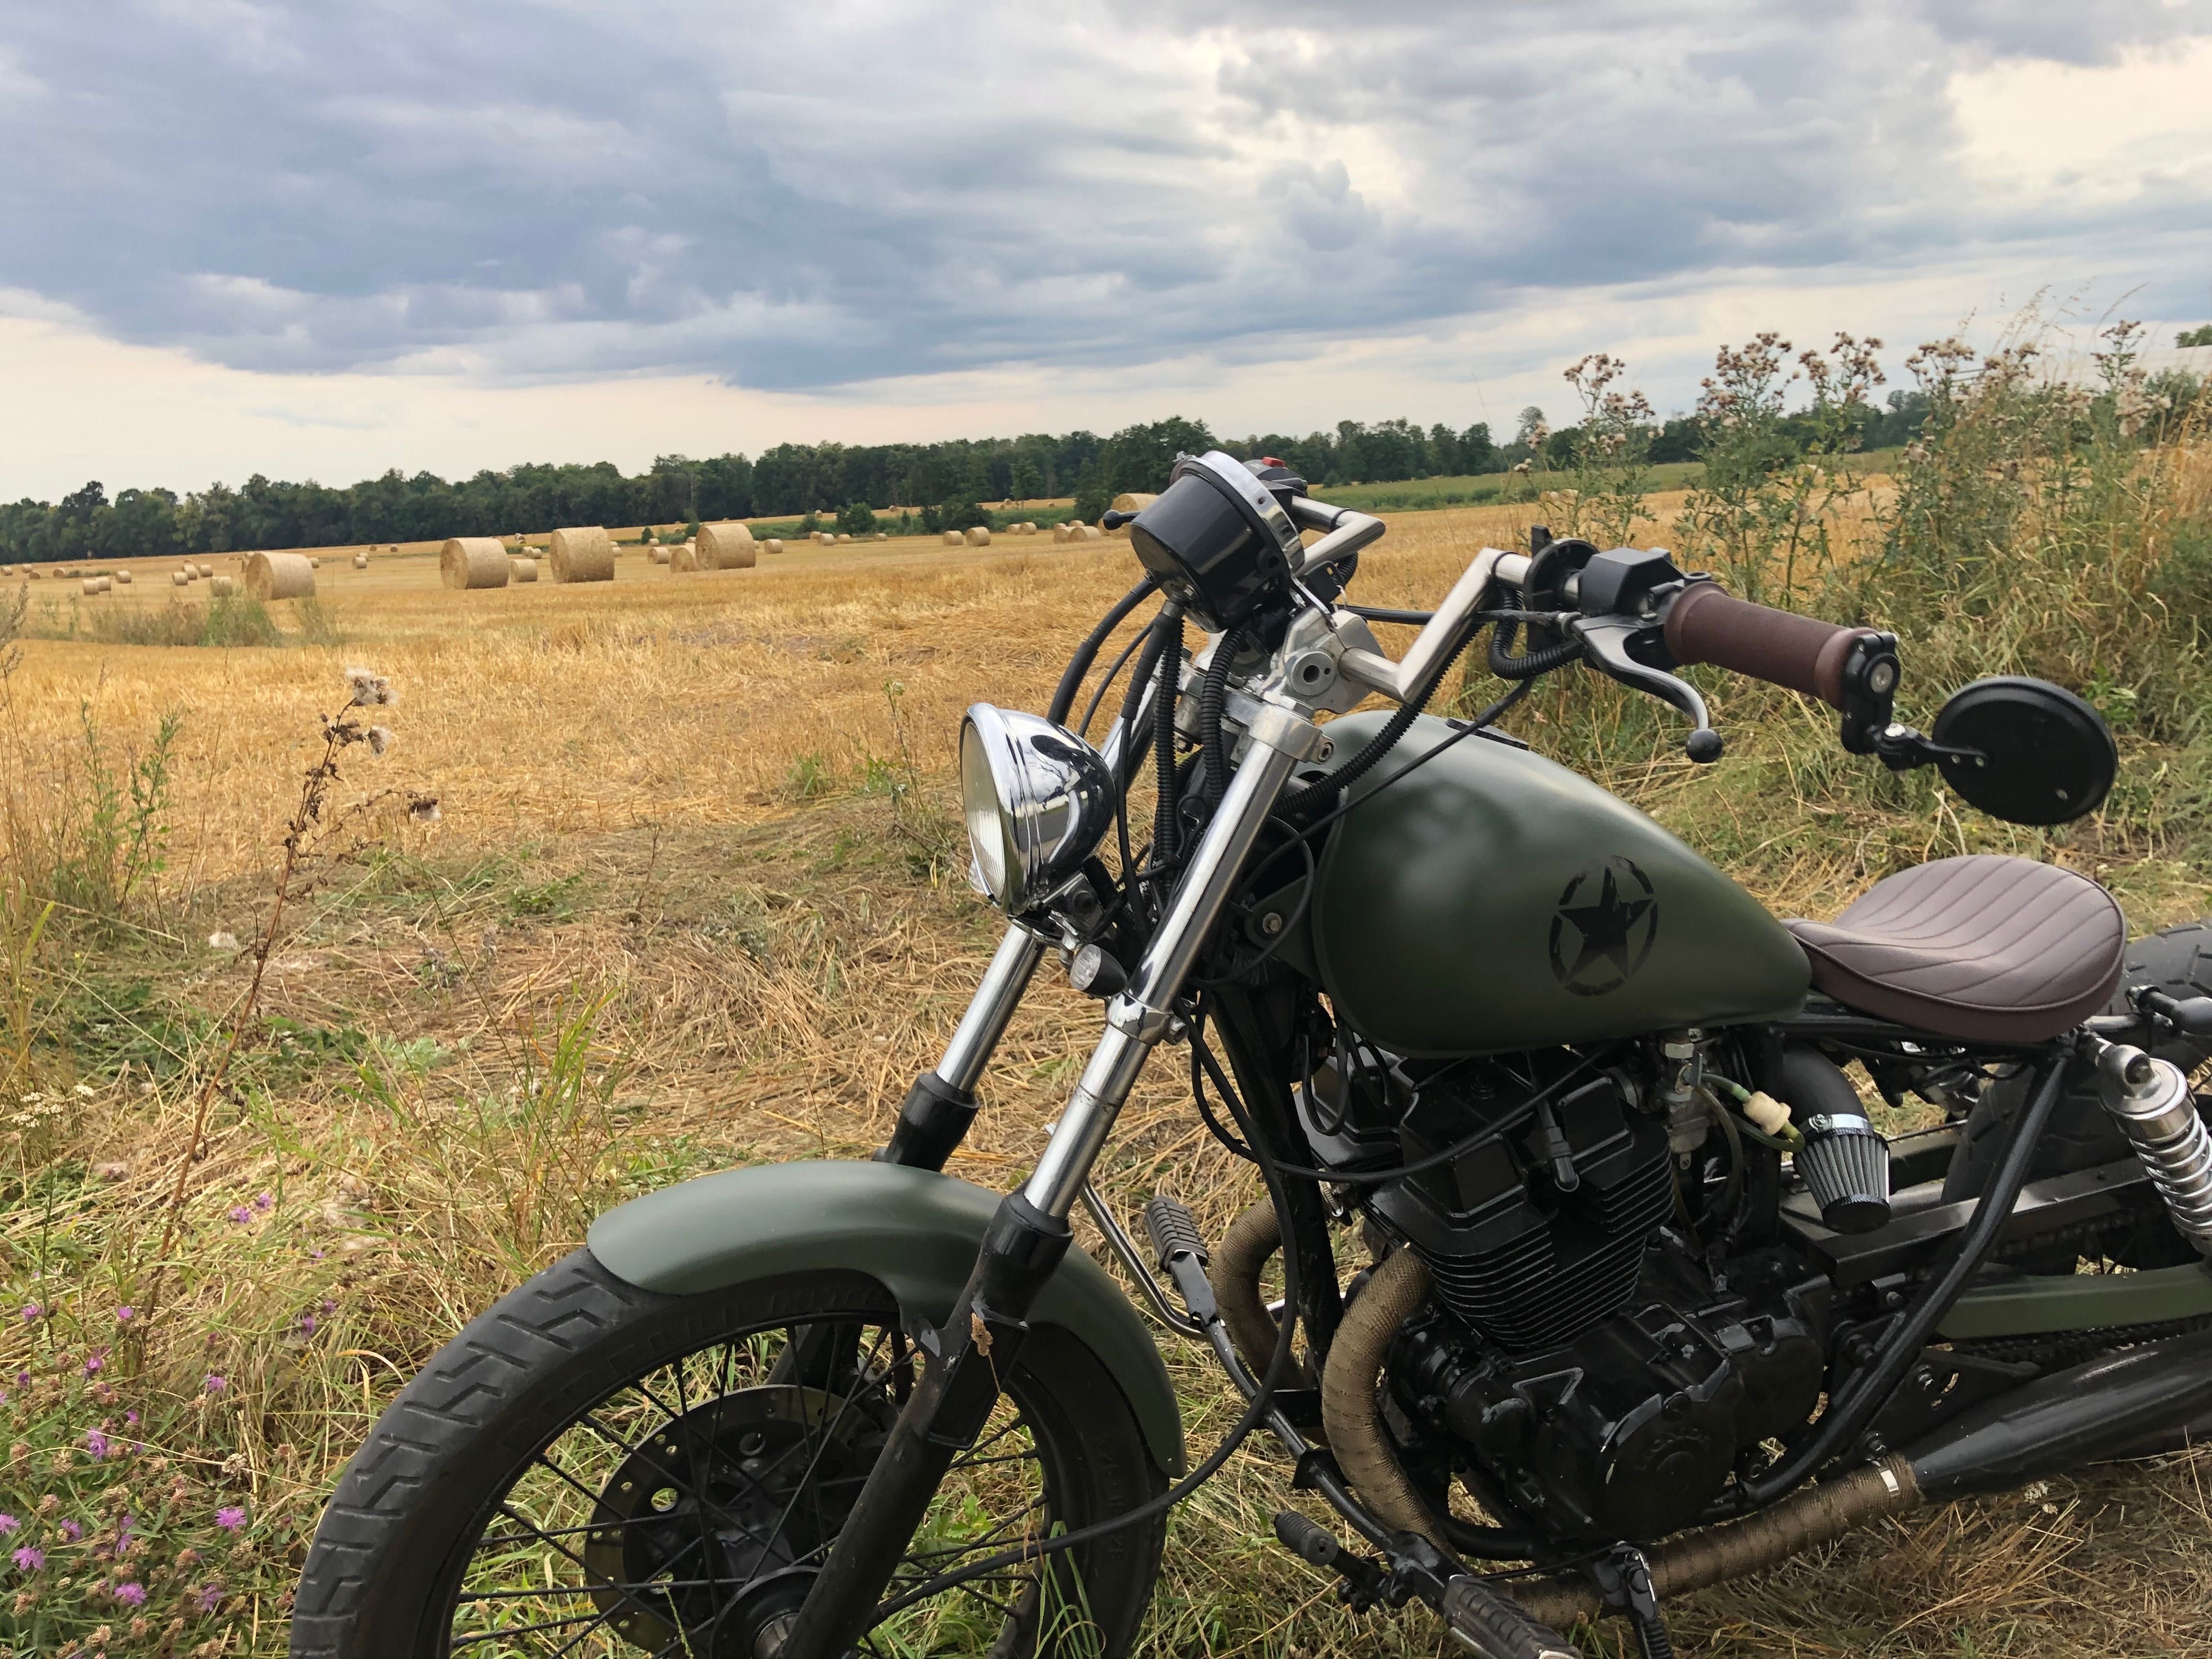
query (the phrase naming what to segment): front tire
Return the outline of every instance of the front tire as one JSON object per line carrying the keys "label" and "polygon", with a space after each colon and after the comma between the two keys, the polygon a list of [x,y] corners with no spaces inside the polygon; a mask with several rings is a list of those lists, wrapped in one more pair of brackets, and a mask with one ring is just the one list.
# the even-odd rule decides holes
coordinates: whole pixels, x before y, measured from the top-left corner
{"label": "front tire", "polygon": [[[498,1659],[512,1655],[756,1656],[765,1631],[797,1604],[914,1377],[915,1357],[889,1291],[867,1277],[842,1271],[787,1274],[678,1298],[630,1286],[581,1249],[509,1294],[453,1339],[393,1401],[340,1479],[319,1529],[296,1596],[290,1650],[295,1659]],[[1164,1489],[1133,1412],[1099,1358],[1068,1332],[1046,1325],[1024,1342],[985,1435],[951,1473],[886,1595],[1011,1544],[1125,1514]],[[863,1650],[1119,1659],[1136,1637],[1157,1571],[1165,1522],[1156,1516],[1072,1551],[1005,1570],[897,1613]]]}

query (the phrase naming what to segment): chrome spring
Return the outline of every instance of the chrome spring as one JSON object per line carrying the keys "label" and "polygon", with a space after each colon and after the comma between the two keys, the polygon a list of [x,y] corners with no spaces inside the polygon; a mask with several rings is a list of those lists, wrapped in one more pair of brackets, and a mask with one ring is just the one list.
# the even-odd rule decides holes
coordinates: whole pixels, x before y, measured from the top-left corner
{"label": "chrome spring", "polygon": [[2185,1076],[2177,1066],[2129,1047],[2106,1048],[2099,1061],[2100,1095],[2104,1104],[2122,1128],[2164,1201],[2175,1226],[2203,1253],[2212,1257],[2212,1137],[2198,1111]]}

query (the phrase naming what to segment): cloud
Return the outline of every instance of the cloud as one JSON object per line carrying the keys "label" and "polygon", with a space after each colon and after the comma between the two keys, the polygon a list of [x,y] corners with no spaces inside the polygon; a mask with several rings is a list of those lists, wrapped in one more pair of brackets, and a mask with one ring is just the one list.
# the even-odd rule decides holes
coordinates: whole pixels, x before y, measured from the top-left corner
{"label": "cloud", "polygon": [[2133,124],[2127,145],[2099,140],[2100,104],[2136,65],[2186,60],[2212,25],[2212,0],[2057,5],[2020,0],[1869,0],[1813,9],[1777,0],[1466,6],[1372,0],[1355,15],[1320,3],[840,5],[648,0],[616,9],[549,0],[368,0],[343,9],[190,0],[97,0],[82,6],[15,8],[0,25],[0,282],[69,308],[108,337],[264,374],[453,375],[483,386],[696,374],[773,392],[926,383],[934,377],[1050,368],[1121,374],[1149,364],[1308,361],[1352,340],[1459,334],[1586,294],[1665,295],[1950,270],[1967,283],[2006,260],[2069,281],[2132,250],[2148,308],[2191,309],[2202,270],[2167,226],[2204,222],[2212,173]]}

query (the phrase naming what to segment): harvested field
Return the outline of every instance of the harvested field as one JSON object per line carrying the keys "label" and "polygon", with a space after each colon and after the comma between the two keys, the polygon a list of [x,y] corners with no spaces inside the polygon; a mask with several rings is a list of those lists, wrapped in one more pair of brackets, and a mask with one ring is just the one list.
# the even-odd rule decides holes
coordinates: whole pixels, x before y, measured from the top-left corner
{"label": "harvested field", "polygon": [[[834,547],[797,539],[758,568],[682,579],[625,546],[607,583],[534,582],[457,594],[441,585],[438,544],[327,550],[315,600],[270,602],[259,644],[125,644],[35,588],[0,731],[0,807],[19,873],[70,840],[70,768],[165,761],[165,840],[122,894],[127,848],[49,922],[65,950],[27,949],[28,875],[15,882],[9,1030],[20,1111],[4,1143],[6,1291],[43,1311],[0,1336],[0,1361],[41,1366],[49,1415],[143,1413],[131,1428],[184,1496],[138,1507],[155,1556],[226,1548],[216,1602],[185,1642],[228,1636],[223,1653],[280,1653],[286,1591],[331,1479],[398,1382],[499,1290],[574,1247],[591,1214],[626,1195],[730,1162],[866,1155],[884,1138],[908,1079],[934,1060],[998,936],[994,915],[969,894],[951,777],[960,711],[977,699],[1042,708],[1073,641],[1136,574],[1125,538],[1058,544],[1035,537],[955,549],[930,538]],[[2212,1462],[2185,1456],[1890,1522],[1759,1580],[1686,1599],[1673,1612],[1683,1650],[1729,1656],[2212,1651]],[[1592,685],[1547,686],[1516,723],[1537,747],[1587,762],[1786,913],[1826,913],[1892,867],[1962,848],[2027,850],[2096,871],[2144,928],[2208,908],[2204,838],[2178,791],[2203,770],[2195,752],[2123,735],[2130,778],[2154,779],[2128,811],[2050,837],[1951,812],[1921,779],[1897,786],[1836,755],[1830,719],[1792,697],[1710,680],[1730,757],[1711,769],[1682,761],[1672,718]],[[1290,1470],[1250,1451],[1176,1516],[1147,1651],[1182,1656],[1431,1654],[1444,1639],[1429,1616],[1354,1617],[1267,1535]],[[1098,1028],[1097,1008],[1046,971],[1003,1047],[955,1174],[1003,1188],[1033,1160]],[[1218,1230],[1258,1187],[1205,1137],[1170,1060],[1147,1072],[1100,1175],[1124,1212],[1170,1186]],[[391,681],[390,752],[348,747],[264,978],[260,1014],[222,1088],[209,1091],[227,1011],[246,992],[289,818],[354,664]],[[1409,514],[1363,562],[1355,597],[1383,606],[1431,604],[1485,543],[1516,545],[1538,507]],[[88,1515],[112,1510],[125,1466],[88,1456],[81,1420],[0,1478],[0,1506],[25,1516],[50,1492]],[[206,586],[175,590],[145,561],[141,582],[100,599],[104,621],[212,615]],[[1197,1453],[1236,1415],[1206,1364],[1164,1333]],[[1961,660],[1957,624],[1921,652],[1904,620],[1908,716],[1928,717],[1948,689],[1914,667]],[[54,1652],[117,1611],[88,1603],[85,1620],[41,1627]],[[82,1361],[107,1354],[113,1404],[89,1404]],[[204,1565],[156,1586],[171,1601],[210,1586]],[[218,1505],[239,1510],[239,1529],[207,1530]],[[203,1108],[207,1155],[184,1161]],[[1626,1652],[1609,1626],[1589,1650]]]}

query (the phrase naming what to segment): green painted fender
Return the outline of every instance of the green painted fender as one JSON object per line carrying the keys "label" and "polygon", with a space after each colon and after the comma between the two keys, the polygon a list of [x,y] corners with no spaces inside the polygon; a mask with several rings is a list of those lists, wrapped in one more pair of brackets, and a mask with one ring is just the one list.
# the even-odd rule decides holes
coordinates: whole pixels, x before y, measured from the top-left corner
{"label": "green painted fender", "polygon": [[[963,1288],[1000,1195],[940,1173],[878,1163],[804,1162],[740,1168],[698,1177],[632,1200],[599,1217],[588,1231],[587,1246],[602,1265],[626,1282],[664,1294],[687,1295],[781,1273],[830,1268],[860,1271],[886,1285],[908,1319],[941,1325]],[[1156,1462],[1171,1477],[1184,1471],[1184,1449],[1178,1400],[1150,1332],[1116,1283],[1080,1249],[1071,1249],[1036,1304],[1031,1322],[1060,1325],[1088,1346],[1115,1377],[1134,1411]]]}

